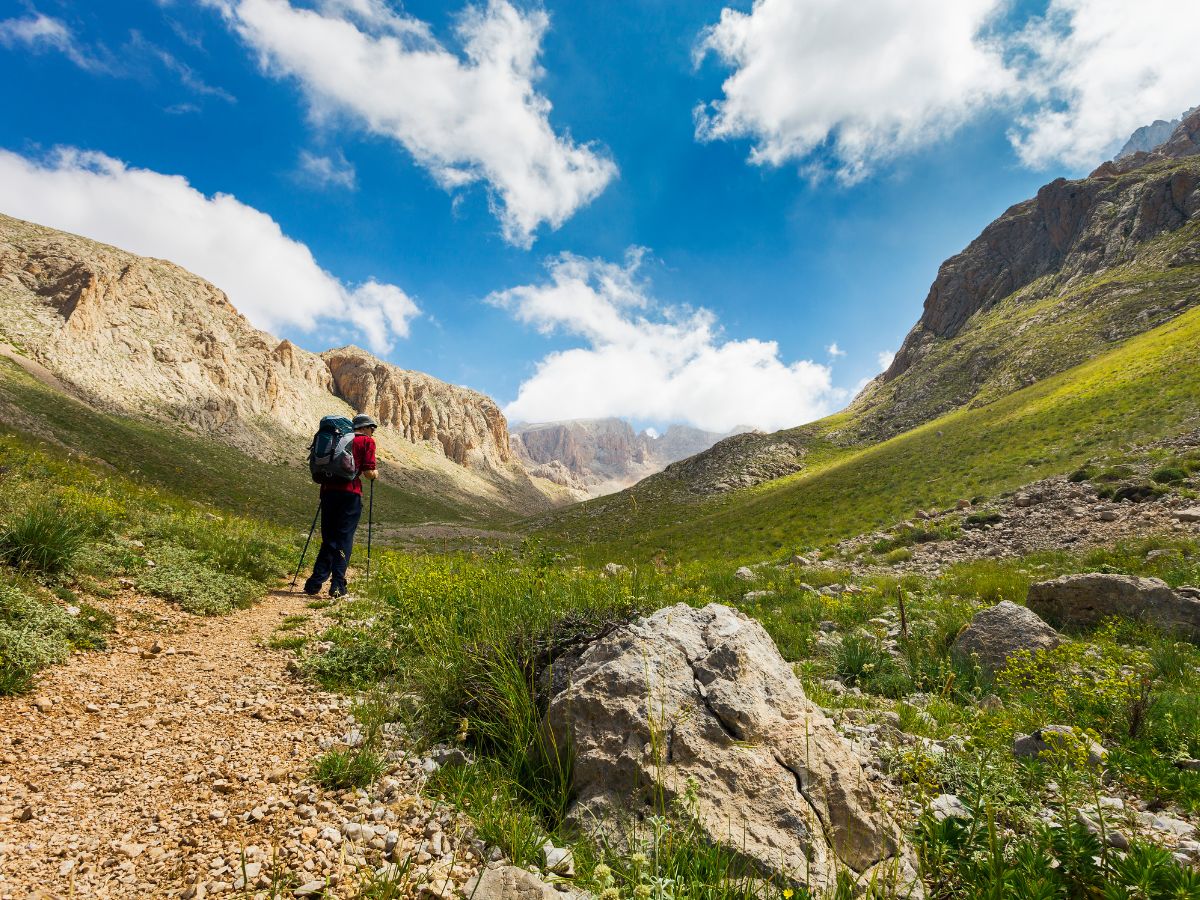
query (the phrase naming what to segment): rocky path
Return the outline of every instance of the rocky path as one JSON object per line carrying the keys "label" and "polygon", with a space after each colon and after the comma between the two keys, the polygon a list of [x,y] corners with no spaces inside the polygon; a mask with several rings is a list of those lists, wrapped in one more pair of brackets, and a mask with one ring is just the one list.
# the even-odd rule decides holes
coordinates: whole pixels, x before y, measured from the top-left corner
{"label": "rocky path", "polygon": [[[307,781],[313,759],[326,747],[355,738],[345,699],[322,693],[289,673],[290,652],[267,649],[266,642],[285,616],[307,614],[304,596],[277,592],[254,607],[223,618],[195,619],[151,598],[124,597],[118,610],[123,625],[108,651],[76,654],[69,663],[48,672],[32,695],[0,700],[0,898],[98,897],[313,896],[351,896],[376,869],[410,856],[425,865],[425,881],[438,879],[451,888],[471,874],[456,852],[428,854],[428,838],[453,824],[418,798],[419,761],[398,759],[373,793],[324,791]],[[454,849],[452,834],[438,835],[437,850]]]}

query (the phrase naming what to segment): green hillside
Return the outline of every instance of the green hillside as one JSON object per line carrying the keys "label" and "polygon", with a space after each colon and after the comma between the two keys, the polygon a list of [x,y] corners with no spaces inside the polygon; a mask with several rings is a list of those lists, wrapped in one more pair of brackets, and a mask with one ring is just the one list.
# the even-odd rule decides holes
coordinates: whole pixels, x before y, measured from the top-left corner
{"label": "green hillside", "polygon": [[[307,530],[316,507],[316,488],[303,466],[274,465],[250,457],[225,444],[179,428],[174,430],[158,423],[103,413],[36,380],[9,360],[0,360],[0,433],[31,432],[46,443],[61,445],[87,460],[111,467],[147,485],[164,488],[176,495],[212,505],[220,509]],[[479,515],[445,501],[428,491],[390,484],[381,479],[377,484],[374,508],[377,523],[396,526],[432,521],[460,522]],[[297,460],[305,455],[302,447],[297,449]]]}
{"label": "green hillside", "polygon": [[[959,498],[995,495],[1037,479],[1069,471],[1090,457],[1113,449],[1178,433],[1200,425],[1200,310],[1192,309],[1170,322],[1131,339],[1101,356],[981,407],[956,411],[874,446],[837,451],[818,437],[806,471],[749,489],[709,499],[692,496],[667,472],[625,491],[543,518],[536,523],[539,535],[591,559],[648,558],[663,552],[669,559],[760,558],[788,550],[826,544],[904,519],[917,508],[949,505]],[[808,427],[812,433],[830,435],[847,423],[844,413]]]}

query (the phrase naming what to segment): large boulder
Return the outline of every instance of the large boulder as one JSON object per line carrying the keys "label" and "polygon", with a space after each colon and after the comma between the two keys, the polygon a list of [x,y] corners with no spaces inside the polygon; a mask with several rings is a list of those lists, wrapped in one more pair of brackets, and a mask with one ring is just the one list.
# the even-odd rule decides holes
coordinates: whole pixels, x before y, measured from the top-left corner
{"label": "large boulder", "polygon": [[959,659],[974,660],[990,676],[1005,667],[1010,655],[1021,650],[1035,651],[1053,649],[1063,641],[1058,632],[1031,610],[1008,601],[1003,602],[978,612],[956,638],[951,651]]}
{"label": "large boulder", "polygon": [[1063,577],[1030,585],[1026,605],[1044,619],[1065,629],[1093,627],[1105,618],[1117,616],[1145,622],[1164,629],[1177,632],[1193,640],[1200,639],[1200,599],[1187,593],[1174,591],[1164,582],[1158,579],[1113,574],[1089,573]]}
{"label": "large boulder", "polygon": [[576,799],[569,814],[581,826],[606,840],[628,840],[638,820],[663,811],[663,806],[686,796],[705,839],[728,848],[763,874],[779,873],[798,885],[824,891],[836,883],[838,871],[848,871],[857,881],[899,879],[899,897],[920,895],[913,858],[858,763],[827,717],[806,697],[801,684],[762,626],[736,610],[715,603],[699,610],[680,603],[619,629],[589,645],[570,675],[567,687],[551,699],[546,717],[559,745],[573,747]]}

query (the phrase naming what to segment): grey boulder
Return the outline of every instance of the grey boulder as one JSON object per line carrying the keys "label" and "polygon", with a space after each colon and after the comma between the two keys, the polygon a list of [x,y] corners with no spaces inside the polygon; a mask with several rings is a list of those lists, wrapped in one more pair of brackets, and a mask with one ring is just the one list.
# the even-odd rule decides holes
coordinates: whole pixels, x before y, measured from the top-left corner
{"label": "grey boulder", "polygon": [[1107,749],[1072,726],[1048,725],[1028,735],[1019,733],[1015,736],[1012,749],[1015,756],[1022,757],[1038,757],[1052,749],[1057,750],[1077,741],[1082,743],[1086,749],[1088,765],[1094,768],[1102,768],[1107,758]]}
{"label": "grey boulder", "polygon": [[567,900],[566,895],[562,895],[551,885],[545,882],[529,871],[512,865],[505,865],[494,868],[484,869],[480,874],[468,881],[465,887],[465,895],[472,900]]}
{"label": "grey boulder", "polygon": [[974,660],[987,674],[992,675],[1004,668],[1011,654],[1023,650],[1034,651],[1052,649],[1062,642],[1061,635],[1032,611],[1007,600],[993,606],[979,611],[959,634],[952,645],[952,653],[961,660]]}
{"label": "grey boulder", "polygon": [[792,669],[761,625],[738,611],[715,603],[698,610],[680,603],[623,627],[589,645],[571,674],[566,688],[550,700],[546,719],[559,746],[573,747],[576,798],[568,817],[603,841],[638,842],[638,821],[677,801],[686,802],[704,838],[729,850],[763,874],[778,874],[798,885],[823,892],[835,885],[840,870],[862,883],[897,881],[897,896],[922,896],[913,856],[853,754],[822,711],[808,699]]}
{"label": "grey boulder", "polygon": [[1026,605],[1044,619],[1064,629],[1091,628],[1106,618],[1117,616],[1144,622],[1195,639],[1200,639],[1200,599],[1186,592],[1176,592],[1160,579],[1114,574],[1089,573],[1065,576],[1030,586]]}

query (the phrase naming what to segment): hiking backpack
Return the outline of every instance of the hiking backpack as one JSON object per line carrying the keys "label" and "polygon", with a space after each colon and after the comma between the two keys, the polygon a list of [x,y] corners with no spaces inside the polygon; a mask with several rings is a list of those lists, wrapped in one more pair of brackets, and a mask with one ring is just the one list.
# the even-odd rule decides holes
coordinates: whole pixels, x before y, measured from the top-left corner
{"label": "hiking backpack", "polygon": [[309,448],[309,465],[313,481],[320,483],[339,480],[350,481],[359,475],[352,451],[354,432],[352,421],[343,416],[324,416]]}

